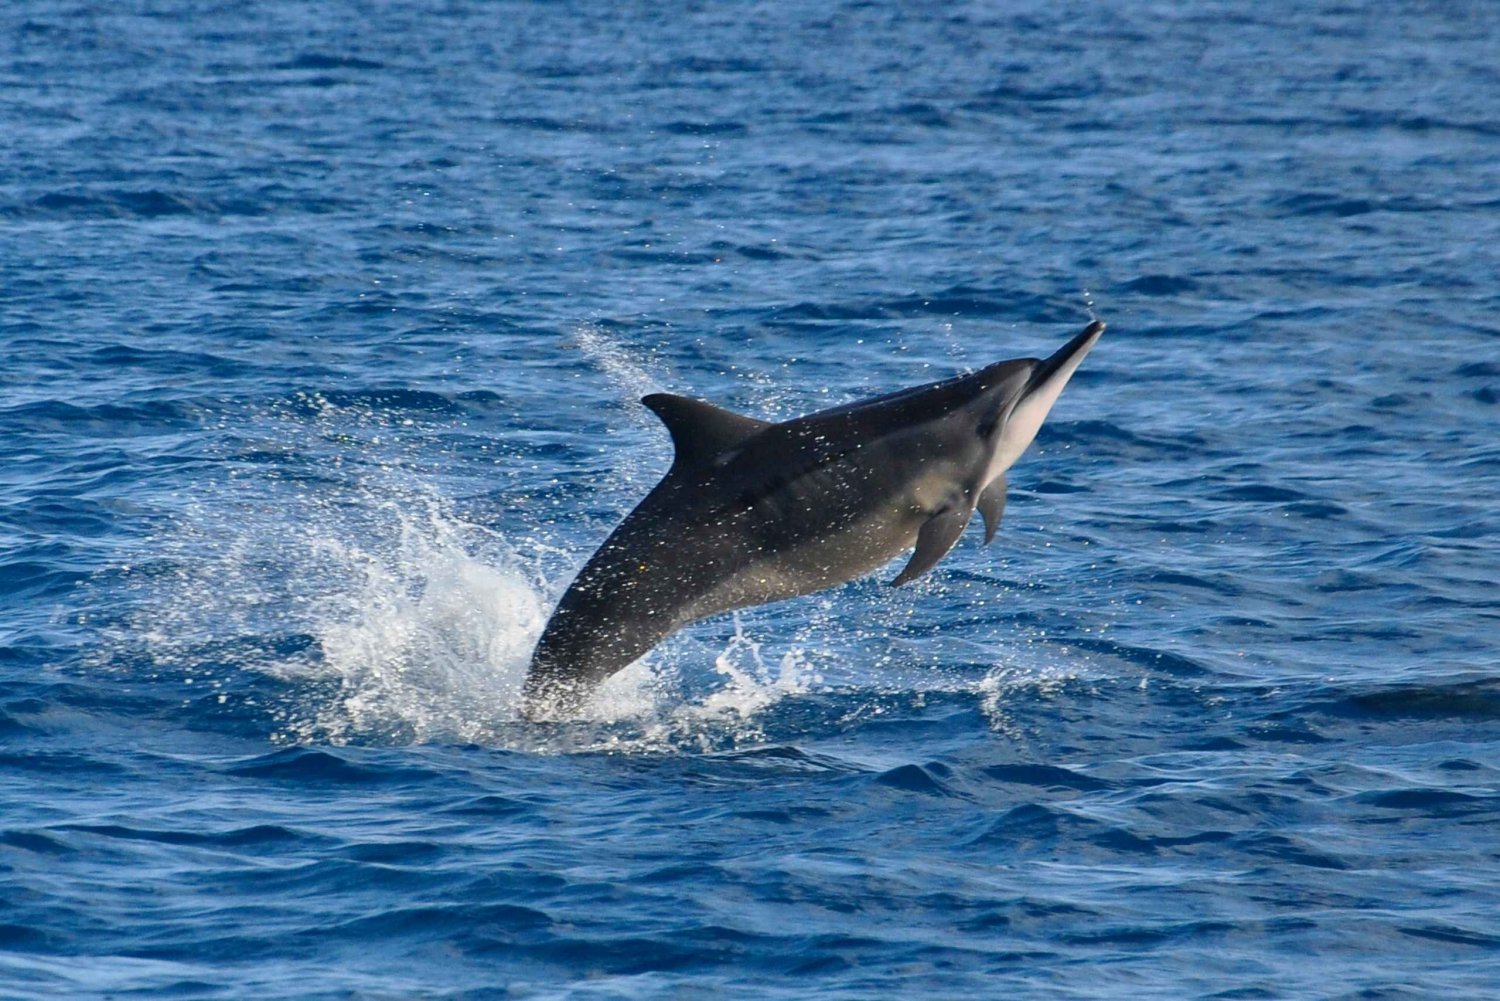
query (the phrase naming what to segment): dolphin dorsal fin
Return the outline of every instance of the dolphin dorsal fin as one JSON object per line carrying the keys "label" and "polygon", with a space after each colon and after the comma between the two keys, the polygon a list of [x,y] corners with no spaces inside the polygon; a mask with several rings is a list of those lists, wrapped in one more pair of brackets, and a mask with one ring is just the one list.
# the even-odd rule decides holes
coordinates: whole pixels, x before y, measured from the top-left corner
{"label": "dolphin dorsal fin", "polygon": [[737,414],[702,401],[667,393],[658,393],[644,396],[641,401],[661,419],[673,440],[677,464],[684,468],[707,467],[718,457],[771,425],[767,422]]}

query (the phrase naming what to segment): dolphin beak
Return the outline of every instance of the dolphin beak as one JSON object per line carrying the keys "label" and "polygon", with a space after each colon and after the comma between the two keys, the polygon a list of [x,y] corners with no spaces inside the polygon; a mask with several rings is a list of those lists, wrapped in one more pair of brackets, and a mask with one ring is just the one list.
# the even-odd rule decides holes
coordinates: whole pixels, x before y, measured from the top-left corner
{"label": "dolphin beak", "polygon": [[1097,341],[1105,328],[1102,322],[1095,321],[1046,360],[1035,363],[1027,382],[1014,400],[1002,426],[1001,436],[988,470],[988,482],[1002,475],[1020,456],[1034,439],[1042,424],[1074,372]]}
{"label": "dolphin beak", "polygon": [[1060,374],[1065,382],[1098,340],[1105,328],[1105,323],[1096,320],[1092,322],[1051,356],[1036,366],[1020,396],[1021,400],[1042,388]]}

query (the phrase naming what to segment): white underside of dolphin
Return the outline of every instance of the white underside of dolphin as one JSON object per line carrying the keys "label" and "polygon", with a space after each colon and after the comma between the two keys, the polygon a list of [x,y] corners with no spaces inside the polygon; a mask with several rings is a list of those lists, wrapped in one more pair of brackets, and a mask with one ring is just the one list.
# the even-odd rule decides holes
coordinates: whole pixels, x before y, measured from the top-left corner
{"label": "white underside of dolphin", "polygon": [[1073,374],[1105,328],[1096,320],[1047,360],[1021,359],[997,363],[974,373],[779,423],[756,420],[686,397],[657,393],[642,400],[666,423],[677,454],[669,472],[594,554],[564,595],[537,646],[526,682],[526,714],[537,719],[575,713],[597,685],[685,624],[719,612],[805,594],[865,575],[911,548],[912,556],[892,583],[899,586],[926,573],[952,548],[977,510],[984,522],[986,544],[994,538],[1005,506],[1006,472],[1030,445]]}

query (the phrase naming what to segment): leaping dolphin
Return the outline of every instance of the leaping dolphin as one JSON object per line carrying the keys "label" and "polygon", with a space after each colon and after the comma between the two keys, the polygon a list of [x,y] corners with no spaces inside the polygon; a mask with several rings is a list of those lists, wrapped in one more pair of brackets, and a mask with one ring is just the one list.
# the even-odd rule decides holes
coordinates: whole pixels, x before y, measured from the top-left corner
{"label": "leaping dolphin", "polygon": [[704,402],[661,392],[641,399],[662,420],[674,442],[675,460],[664,478],[609,536],[564,594],[536,647],[524,687],[524,713],[534,720],[574,715],[598,685],[683,626],[716,613],[807,594],[865,575],[915,545],[910,561],[891,583],[900,586],[926,573],[952,548],[977,509],[984,521],[986,545],[995,537],[1005,503],[1006,471],[1028,447],[1068,381],[1105,329],[1096,320],[1046,360],[1021,359],[999,362],[976,372],[777,423],[742,416]]}

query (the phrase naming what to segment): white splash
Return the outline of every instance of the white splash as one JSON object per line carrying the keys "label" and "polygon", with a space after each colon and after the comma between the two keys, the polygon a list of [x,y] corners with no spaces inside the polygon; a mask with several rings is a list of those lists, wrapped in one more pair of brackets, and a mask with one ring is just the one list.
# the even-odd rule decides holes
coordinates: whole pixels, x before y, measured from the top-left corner
{"label": "white splash", "polygon": [[285,734],[289,739],[323,738],[337,743],[385,736],[420,742],[438,740],[486,741],[498,725],[515,719],[529,654],[546,618],[541,592],[524,575],[519,557],[503,538],[461,521],[430,500],[414,509],[390,501],[380,506],[395,534],[352,543],[333,536],[312,540],[318,555],[347,571],[350,589],[326,594],[311,604],[308,624],[318,641],[321,659],[279,667],[290,677],[309,671],[322,680],[337,679],[339,694]]}
{"label": "white splash", "polygon": [[673,686],[679,668],[707,659],[701,643],[669,644],[606,681],[576,721],[549,728],[523,722],[521,694],[530,654],[546,622],[551,599],[572,570],[544,540],[511,541],[500,532],[465,519],[437,491],[412,473],[388,464],[353,482],[287,492],[272,481],[248,476],[205,489],[147,548],[172,571],[131,583],[137,612],[107,635],[95,667],[149,662],[148,680],[188,684],[226,700],[247,698],[247,671],[290,684],[292,696],[264,709],[276,743],[302,744],[467,742],[555,753],[586,750],[638,753],[735,744],[756,738],[752,717],[782,697],[805,690],[811,679],[798,649],[789,649],[775,666],[765,663],[760,644],[740,625],[713,662],[726,684],[688,701]]}
{"label": "white splash", "polygon": [[[723,650],[715,658],[715,671],[729,681],[728,685],[712,693],[698,710],[703,716],[732,715],[747,718],[784,697],[808,691],[810,686],[822,681],[808,664],[801,647],[792,646],[784,652],[773,672],[762,657],[762,644],[748,635],[738,612],[733,615],[734,633]],[[742,658],[747,658],[749,663],[740,663]]]}
{"label": "white splash", "polygon": [[736,614],[734,633],[714,659],[715,673],[728,682],[698,697],[684,697],[666,690],[680,658],[684,665],[697,662],[702,643],[668,644],[666,650],[637,662],[608,681],[583,712],[586,720],[629,724],[626,729],[598,733],[583,747],[615,753],[660,753],[685,749],[703,751],[757,744],[767,738],[761,724],[764,711],[785,698],[812,691],[822,680],[798,646],[787,649],[773,667],[763,658],[761,643],[750,636]]}
{"label": "white splash", "polygon": [[1077,665],[1042,665],[1022,667],[1007,663],[997,665],[975,684],[973,689],[980,698],[980,710],[992,731],[1014,741],[1023,740],[1027,735],[1010,713],[1009,704],[1019,701],[1051,700],[1062,696],[1069,685],[1086,680],[1087,676]]}

